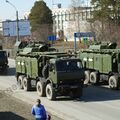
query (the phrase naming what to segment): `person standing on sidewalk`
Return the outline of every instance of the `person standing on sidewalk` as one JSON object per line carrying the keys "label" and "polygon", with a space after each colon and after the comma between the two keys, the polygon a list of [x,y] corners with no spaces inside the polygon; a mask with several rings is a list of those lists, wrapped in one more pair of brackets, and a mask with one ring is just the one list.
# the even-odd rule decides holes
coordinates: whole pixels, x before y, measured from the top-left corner
{"label": "person standing on sidewalk", "polygon": [[47,116],[46,111],[44,107],[41,103],[41,100],[39,99],[38,98],[35,105],[33,105],[31,112],[32,114],[35,118],[35,120],[46,120],[47,118]]}

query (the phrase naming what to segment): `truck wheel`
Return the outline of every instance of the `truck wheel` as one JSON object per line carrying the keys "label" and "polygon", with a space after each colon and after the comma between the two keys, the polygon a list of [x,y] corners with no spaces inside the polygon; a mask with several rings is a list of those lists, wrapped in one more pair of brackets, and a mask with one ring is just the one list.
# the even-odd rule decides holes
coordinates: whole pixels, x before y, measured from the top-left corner
{"label": "truck wheel", "polygon": [[50,83],[48,85],[47,83],[46,90],[46,95],[49,100],[55,100],[56,99],[56,95],[55,91]]}
{"label": "truck wheel", "polygon": [[24,76],[22,75],[20,75],[17,80],[18,87],[21,89],[23,89],[23,80]]}
{"label": "truck wheel", "polygon": [[91,72],[90,77],[90,81],[93,85],[94,84],[98,83],[98,76],[97,72]]}
{"label": "truck wheel", "polygon": [[118,81],[118,77],[113,75],[113,77],[112,75],[109,79],[109,87],[112,89],[118,89],[119,84]]}
{"label": "truck wheel", "polygon": [[48,76],[48,69],[49,65],[47,64],[43,67],[42,72],[42,76],[45,78],[49,77]]}
{"label": "truck wheel", "polygon": [[23,87],[25,91],[29,91],[31,88],[31,84],[29,79],[26,78],[28,77],[24,77],[23,80]]}
{"label": "truck wheel", "polygon": [[3,73],[6,74],[8,73],[8,66],[6,65],[4,66],[3,67]]}
{"label": "truck wheel", "polygon": [[77,91],[77,97],[80,98],[82,97],[83,93],[83,88],[81,86]]}
{"label": "truck wheel", "polygon": [[88,84],[90,80],[90,71],[85,71],[85,77],[84,84]]}
{"label": "truck wheel", "polygon": [[39,81],[37,83],[37,92],[40,97],[45,97],[45,90],[43,82]]}

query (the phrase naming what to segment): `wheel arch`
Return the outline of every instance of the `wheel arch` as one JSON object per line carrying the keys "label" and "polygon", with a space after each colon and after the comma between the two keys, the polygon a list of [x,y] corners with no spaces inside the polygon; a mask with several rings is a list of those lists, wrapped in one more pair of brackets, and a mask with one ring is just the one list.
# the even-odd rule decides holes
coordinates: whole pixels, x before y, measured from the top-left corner
{"label": "wheel arch", "polygon": [[16,76],[17,82],[19,77],[20,76],[24,76],[25,78],[25,74],[23,74],[18,72],[17,71]]}
{"label": "wheel arch", "polygon": [[52,85],[53,83],[51,79],[47,79],[46,82],[46,87],[47,85],[47,84],[51,83]]}

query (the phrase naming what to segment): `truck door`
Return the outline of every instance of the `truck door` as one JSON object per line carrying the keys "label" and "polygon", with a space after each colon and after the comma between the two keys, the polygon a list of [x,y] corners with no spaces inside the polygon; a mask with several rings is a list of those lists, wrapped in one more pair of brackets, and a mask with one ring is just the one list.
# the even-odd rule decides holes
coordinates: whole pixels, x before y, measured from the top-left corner
{"label": "truck door", "polygon": [[55,64],[51,63],[50,62],[49,71],[49,77],[55,85],[56,83],[57,85],[57,77],[56,68]]}

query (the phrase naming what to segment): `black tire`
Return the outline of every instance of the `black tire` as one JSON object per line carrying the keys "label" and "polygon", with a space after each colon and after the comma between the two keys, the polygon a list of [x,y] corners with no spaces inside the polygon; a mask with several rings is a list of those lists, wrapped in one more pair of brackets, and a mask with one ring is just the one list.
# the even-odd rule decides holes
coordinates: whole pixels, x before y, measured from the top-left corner
{"label": "black tire", "polygon": [[37,92],[40,97],[45,97],[45,86],[42,81],[38,81],[37,84],[36,89],[37,87]]}
{"label": "black tire", "polygon": [[23,85],[24,91],[30,91],[31,89],[31,81],[26,77],[24,77],[23,80]]}
{"label": "black tire", "polygon": [[82,87],[78,87],[80,88],[73,89],[71,90],[70,95],[72,98],[81,98],[82,96],[83,91]]}
{"label": "black tire", "polygon": [[119,84],[118,77],[113,75],[113,77],[112,75],[109,79],[109,87],[112,89],[118,89],[119,88]]}
{"label": "black tire", "polygon": [[8,66],[7,65],[3,65],[1,69],[1,73],[5,75],[7,75],[8,71]]}
{"label": "black tire", "polygon": [[42,72],[42,76],[45,78],[49,77],[48,76],[48,69],[49,65],[47,64],[43,67]]}
{"label": "black tire", "polygon": [[91,72],[90,75],[90,83],[95,84],[97,84],[99,81],[98,73],[96,72]]}
{"label": "black tire", "polygon": [[56,99],[56,95],[55,91],[52,86],[50,82],[48,85],[47,83],[46,90],[46,95],[49,100],[55,100]]}
{"label": "black tire", "polygon": [[8,66],[7,65],[3,67],[3,73],[6,74],[8,73]]}
{"label": "black tire", "polygon": [[77,93],[78,91],[77,96],[77,97],[81,98],[83,94],[83,88],[81,86],[79,89],[78,87]]}
{"label": "black tire", "polygon": [[85,71],[85,77],[84,84],[88,84],[90,81],[90,71]]}
{"label": "black tire", "polygon": [[6,69],[8,68],[4,69],[4,71],[3,71],[6,76],[8,73],[8,69]]}
{"label": "black tire", "polygon": [[24,76],[23,75],[19,75],[21,76],[18,76],[17,83],[19,88],[22,89],[23,89],[23,80]]}

